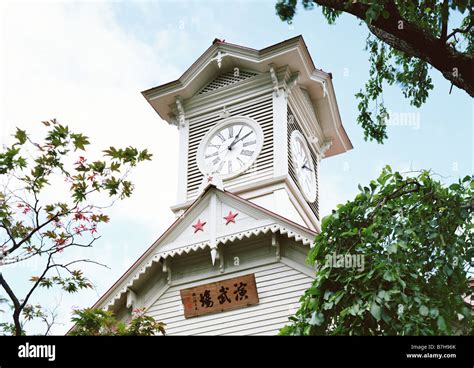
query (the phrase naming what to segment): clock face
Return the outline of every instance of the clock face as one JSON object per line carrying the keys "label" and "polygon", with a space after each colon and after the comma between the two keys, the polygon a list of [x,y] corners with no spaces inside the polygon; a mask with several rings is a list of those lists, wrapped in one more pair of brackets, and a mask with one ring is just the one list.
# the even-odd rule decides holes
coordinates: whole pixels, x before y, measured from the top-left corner
{"label": "clock face", "polygon": [[300,189],[307,201],[312,202],[316,201],[317,191],[316,172],[310,152],[309,148],[303,135],[298,131],[294,131],[291,135],[290,141],[293,164]]}
{"label": "clock face", "polygon": [[215,126],[204,138],[199,147],[198,152],[198,165],[202,172],[207,173],[217,173],[224,178],[229,178],[235,176],[249,168],[255,160],[260,152],[262,146],[263,134],[259,125],[251,119],[243,117],[232,117]]}

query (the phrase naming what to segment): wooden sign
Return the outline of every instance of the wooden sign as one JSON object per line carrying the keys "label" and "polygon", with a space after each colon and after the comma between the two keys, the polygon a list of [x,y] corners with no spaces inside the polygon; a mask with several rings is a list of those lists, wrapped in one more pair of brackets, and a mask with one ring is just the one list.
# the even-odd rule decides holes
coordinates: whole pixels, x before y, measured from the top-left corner
{"label": "wooden sign", "polygon": [[184,308],[184,312],[185,318],[195,317],[206,314],[220,312],[231,309],[239,308],[255,304],[259,302],[254,273],[243,276],[202,285],[191,288],[184,289],[180,291],[182,301]]}

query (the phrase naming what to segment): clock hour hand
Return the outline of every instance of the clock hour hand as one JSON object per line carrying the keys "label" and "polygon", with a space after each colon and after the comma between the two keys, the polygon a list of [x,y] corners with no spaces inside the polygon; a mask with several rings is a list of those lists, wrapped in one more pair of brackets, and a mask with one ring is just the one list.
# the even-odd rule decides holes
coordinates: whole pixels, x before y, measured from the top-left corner
{"label": "clock hour hand", "polygon": [[304,161],[302,167],[303,168],[304,168],[310,171],[313,171],[307,164],[308,161],[306,157],[305,156]]}

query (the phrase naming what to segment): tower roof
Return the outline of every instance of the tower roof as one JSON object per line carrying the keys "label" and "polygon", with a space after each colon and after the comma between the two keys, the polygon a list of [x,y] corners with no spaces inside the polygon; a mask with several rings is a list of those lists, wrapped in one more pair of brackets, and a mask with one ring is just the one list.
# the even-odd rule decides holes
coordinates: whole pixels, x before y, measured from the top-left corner
{"label": "tower roof", "polygon": [[333,143],[325,155],[326,157],[342,153],[353,148],[352,144],[342,124],[333,87],[331,74],[316,68],[302,36],[298,36],[259,50],[226,42],[223,40],[215,39],[212,44],[177,80],[142,91],[143,95],[163,120],[174,125],[176,121],[176,99],[179,98],[185,101],[195,95],[208,83],[224,71],[232,70],[235,66],[243,70],[250,70],[261,73],[269,72],[272,67],[279,67],[288,66],[293,73],[299,73],[298,84],[306,89],[312,102],[320,113],[320,124],[326,140]]}

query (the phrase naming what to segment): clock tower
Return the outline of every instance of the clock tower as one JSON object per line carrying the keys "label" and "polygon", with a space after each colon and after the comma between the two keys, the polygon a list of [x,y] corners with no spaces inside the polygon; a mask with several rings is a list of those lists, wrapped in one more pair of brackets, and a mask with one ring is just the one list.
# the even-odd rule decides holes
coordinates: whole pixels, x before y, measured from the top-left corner
{"label": "clock tower", "polygon": [[313,230],[319,230],[319,166],[322,158],[342,153],[353,147],[342,125],[333,88],[331,74],[315,68],[303,39],[299,36],[261,50],[256,50],[232,44],[216,39],[208,50],[176,81],[144,91],[143,95],[163,120],[178,127],[180,138],[179,177],[177,204],[171,209],[180,216],[202,192],[208,183],[213,183],[222,188]]}
{"label": "clock tower", "polygon": [[125,323],[132,318],[133,310],[140,308],[148,315],[166,324],[166,333],[178,335],[274,335],[285,325],[298,308],[300,297],[313,283],[315,271],[305,260],[320,227],[319,202],[319,166],[323,158],[342,153],[353,148],[341,122],[330,74],[315,68],[302,37],[296,37],[260,50],[255,50],[216,39],[179,79],[142,92],[145,98],[163,120],[179,128],[179,177],[177,204],[171,208],[177,218],[170,226],[96,303],[93,307],[109,310]]}

